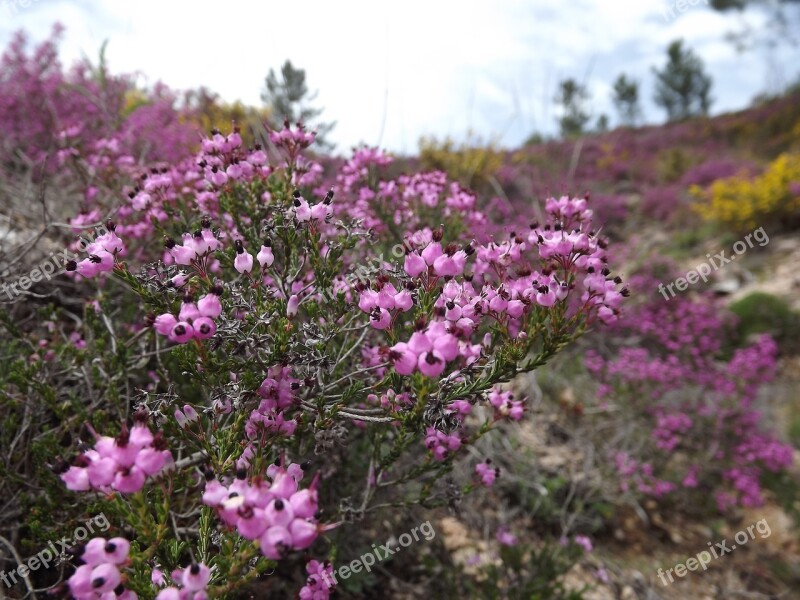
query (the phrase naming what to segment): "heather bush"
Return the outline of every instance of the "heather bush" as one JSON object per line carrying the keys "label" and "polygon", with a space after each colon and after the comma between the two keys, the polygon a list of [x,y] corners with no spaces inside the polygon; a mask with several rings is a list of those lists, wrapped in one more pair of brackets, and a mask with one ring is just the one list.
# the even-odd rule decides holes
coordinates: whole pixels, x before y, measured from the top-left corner
{"label": "heather bush", "polygon": [[[439,172],[414,173],[385,180],[380,173],[392,160],[377,150],[362,148],[343,164],[327,192],[314,163],[303,156],[315,135],[289,125],[269,134],[271,149],[244,148],[238,131],[205,139],[196,159],[142,171],[101,154],[69,151],[71,166],[107,174],[93,182],[82,213],[71,222],[77,229],[100,221],[114,192],[122,199],[112,220],[72,247],[78,254],[66,270],[86,302],[84,313],[67,331],[56,325],[42,331],[42,343],[13,364],[3,401],[10,410],[25,404],[49,441],[49,453],[58,437],[66,448],[19,464],[40,474],[52,493],[53,481],[41,473],[48,460],[71,495],[66,513],[91,507],[109,516],[114,530],[79,549],[83,563],[65,583],[74,597],[93,598],[114,589],[124,597],[222,597],[279,565],[312,553],[301,597],[328,597],[330,568],[324,561],[336,559],[347,529],[387,507],[448,505],[475,484],[444,483],[455,461],[470,460],[467,449],[501,422],[523,418],[526,400],[500,384],[541,366],[594,324],[616,321],[625,292],[606,267],[605,243],[592,228],[585,199],[547,199],[546,221],[497,240],[474,195]],[[486,462],[474,465],[476,482],[490,486],[495,476]],[[28,506],[62,512],[45,498],[31,497]],[[23,345],[25,339],[9,320],[6,326]]]}
{"label": "heather bush", "polygon": [[0,60],[0,125],[4,132],[0,150],[0,166],[46,162],[49,171],[56,168],[56,155],[65,148],[77,146],[91,146],[104,139],[117,138],[123,153],[145,162],[178,160],[188,156],[197,140],[197,129],[186,122],[177,109],[178,97],[161,84],[149,91],[136,90],[132,77],[113,75],[108,71],[101,51],[99,64],[95,66],[84,60],[66,71],[58,61],[57,46],[63,28],[55,26],[51,37],[29,52],[27,38],[23,32],[17,33]]}
{"label": "heather bush", "polygon": [[612,422],[618,409],[625,418],[607,445],[621,491],[658,498],[682,498],[697,509],[727,511],[736,506],[757,506],[763,502],[762,481],[766,473],[778,473],[792,463],[792,449],[766,432],[760,408],[760,393],[775,377],[777,346],[769,336],[762,336],[725,357],[731,322],[720,317],[720,308],[703,295],[695,299],[684,297],[640,303],[615,324],[614,343],[588,352],[584,361],[591,374],[600,382],[597,392],[599,413]]}

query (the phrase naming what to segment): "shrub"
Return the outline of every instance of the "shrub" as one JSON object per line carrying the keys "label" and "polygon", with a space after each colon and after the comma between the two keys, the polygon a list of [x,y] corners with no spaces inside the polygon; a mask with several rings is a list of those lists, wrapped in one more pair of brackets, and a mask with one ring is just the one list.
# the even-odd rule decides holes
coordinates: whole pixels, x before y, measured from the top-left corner
{"label": "shrub", "polygon": [[800,314],[793,310],[786,301],[773,295],[761,292],[754,292],[731,304],[729,308],[739,319],[736,329],[736,342],[740,345],[744,345],[750,339],[758,334],[767,334],[774,338],[782,350],[787,353],[797,353],[800,349]]}
{"label": "shrub", "polygon": [[422,168],[430,170],[441,170],[466,187],[477,190],[482,190],[492,185],[495,175],[503,164],[503,153],[496,149],[492,143],[484,144],[477,140],[472,140],[459,144],[448,138],[442,141],[431,138],[423,138],[420,142],[420,151],[419,156]]}
{"label": "shrub", "polygon": [[[476,486],[443,485],[456,460],[468,460],[467,449],[501,422],[522,419],[525,401],[499,385],[542,365],[594,324],[616,321],[625,294],[607,268],[606,243],[593,231],[586,199],[547,199],[546,221],[503,241],[479,241],[491,225],[477,208],[475,196],[440,173],[415,173],[384,180],[380,170],[392,160],[374,149],[360,149],[342,167],[328,192],[303,154],[315,136],[289,127],[269,133],[274,150],[244,149],[239,132],[212,135],[195,159],[144,171],[120,191],[124,202],[96,238],[74,246],[81,256],[66,265],[77,289],[93,301],[67,332],[55,324],[27,358],[16,361],[2,394],[11,415],[27,401],[44,436],[66,435],[70,455],[48,457],[70,494],[63,519],[91,506],[108,516],[112,529],[83,548],[83,562],[66,584],[74,596],[87,599],[120,585],[123,597],[165,598],[205,589],[210,597],[222,597],[282,564],[299,566],[300,550],[315,553],[300,597],[328,594],[329,560],[336,560],[342,531],[387,506],[443,507]],[[113,192],[129,167],[112,177],[114,161],[104,163],[111,189],[87,197],[86,212],[72,221],[76,228],[99,219],[98,199]],[[20,482],[24,471],[42,472],[47,456],[22,456],[14,475]],[[484,462],[475,466],[475,481],[491,486],[493,470]],[[76,152],[73,162],[83,166],[98,156]],[[7,327],[22,344],[26,338],[8,318]]]}
{"label": "shrub", "polygon": [[797,183],[800,179],[800,155],[788,153],[780,156],[771,163],[762,174],[754,178],[738,176],[715,181],[707,190],[694,185],[689,189],[698,200],[694,208],[706,219],[726,225],[738,232],[749,231],[756,227],[771,224],[789,227],[800,217],[800,196],[797,189]]}
{"label": "shrub", "polygon": [[[726,361],[722,357],[727,324],[718,316],[719,308],[702,299],[675,298],[667,302],[645,303],[632,310],[618,323],[615,343],[603,353],[592,350],[586,355],[586,364],[590,372],[601,382],[598,391],[601,413],[612,404],[622,408],[623,422],[617,424],[618,432],[609,449],[622,491],[660,498],[687,496],[689,506],[708,510],[708,500],[715,499],[718,510],[725,511],[737,505],[756,506],[763,502],[762,481],[766,474],[782,472],[793,461],[791,448],[762,431],[761,413],[756,407],[759,390],[775,376],[777,347],[771,338],[763,335],[749,345],[737,350]],[[605,419],[612,422],[616,413],[609,411]]]}

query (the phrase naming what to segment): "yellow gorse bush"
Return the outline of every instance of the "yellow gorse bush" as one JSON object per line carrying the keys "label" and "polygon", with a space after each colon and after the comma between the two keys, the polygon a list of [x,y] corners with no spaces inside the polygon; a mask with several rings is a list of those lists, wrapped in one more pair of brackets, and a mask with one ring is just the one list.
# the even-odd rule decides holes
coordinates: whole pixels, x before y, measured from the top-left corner
{"label": "yellow gorse bush", "polygon": [[504,154],[492,143],[483,143],[479,140],[472,139],[458,145],[450,138],[440,141],[433,138],[421,138],[420,143],[420,157],[421,165],[426,169],[437,169],[443,171],[466,187],[477,189],[492,183],[495,173],[503,166]]}
{"label": "yellow gorse bush", "polygon": [[781,155],[771,163],[762,174],[754,178],[735,176],[714,181],[709,188],[693,185],[689,191],[698,201],[694,208],[705,219],[727,225],[738,231],[749,230],[768,221],[796,219],[800,216],[800,194],[797,189],[800,184],[800,154],[785,153]]}

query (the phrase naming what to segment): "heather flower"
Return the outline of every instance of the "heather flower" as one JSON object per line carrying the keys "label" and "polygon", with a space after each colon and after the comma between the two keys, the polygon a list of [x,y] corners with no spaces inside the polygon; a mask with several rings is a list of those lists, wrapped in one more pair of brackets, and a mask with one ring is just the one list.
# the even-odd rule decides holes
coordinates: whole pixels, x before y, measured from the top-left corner
{"label": "heather flower", "polygon": [[251,273],[253,266],[253,256],[245,251],[241,240],[236,240],[235,244],[236,256],[234,260],[234,268],[240,273]]}
{"label": "heather flower", "polygon": [[74,464],[60,475],[68,489],[75,491],[86,491],[93,489],[106,492],[114,489],[123,493],[133,493],[142,488],[148,476],[156,476],[172,462],[172,457],[160,436],[152,436],[148,429],[146,434],[139,429],[147,429],[145,425],[137,423],[130,433],[125,426],[117,438],[98,437],[94,449],[86,451],[77,457]]}
{"label": "heather flower", "polygon": [[491,461],[487,459],[485,462],[477,464],[475,467],[475,471],[479,478],[481,483],[485,487],[491,487],[499,473],[499,468],[493,467],[490,465]]}
{"label": "heather flower", "polygon": [[266,268],[271,267],[274,262],[274,258],[271,246],[271,242],[267,239],[262,246],[256,257],[257,260],[262,268]]}

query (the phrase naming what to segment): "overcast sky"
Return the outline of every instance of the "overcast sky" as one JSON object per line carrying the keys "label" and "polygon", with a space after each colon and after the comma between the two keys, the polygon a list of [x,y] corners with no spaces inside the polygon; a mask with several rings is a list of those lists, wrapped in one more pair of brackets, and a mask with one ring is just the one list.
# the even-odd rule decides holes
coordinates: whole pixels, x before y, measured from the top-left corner
{"label": "overcast sky", "polygon": [[56,20],[66,27],[60,55],[66,64],[86,54],[95,59],[102,42],[108,38],[107,58],[113,72],[141,72],[143,85],[160,80],[176,90],[206,86],[225,98],[259,105],[265,74],[288,58],[307,71],[308,86],[319,91],[318,104],[326,109],[323,116],[338,123],[330,138],[342,150],[359,143],[377,144],[396,152],[413,153],[422,135],[465,137],[468,132],[512,148],[535,131],[552,134],[556,129],[553,100],[558,80],[571,76],[589,85],[593,114],[607,113],[615,123],[610,88],[615,77],[622,71],[641,81],[646,118],[651,122],[663,121],[663,113],[652,104],[653,78],[651,66],[664,64],[667,43],[681,36],[702,57],[713,79],[714,113],[745,107],[757,93],[779,90],[799,76],[800,50],[790,45],[738,53],[724,35],[745,25],[763,31],[766,16],[757,11],[721,15],[707,8],[704,0],[540,0],[533,1],[419,0],[387,3],[352,0],[283,2],[133,0],[0,0],[0,42],[5,48],[14,30],[25,29],[35,41],[45,38]]}

